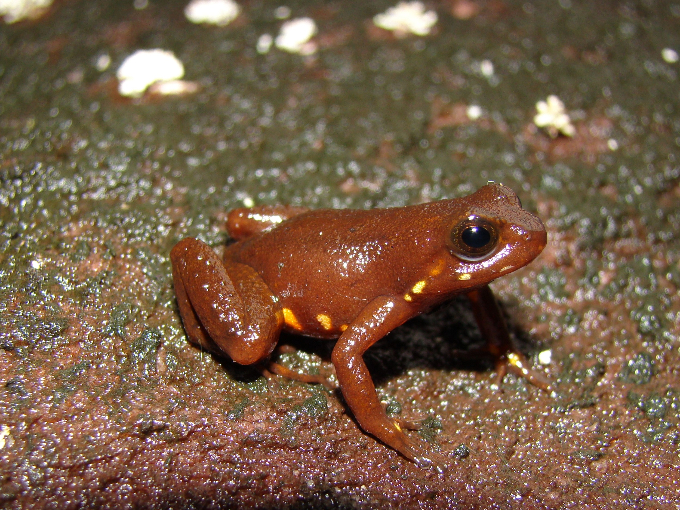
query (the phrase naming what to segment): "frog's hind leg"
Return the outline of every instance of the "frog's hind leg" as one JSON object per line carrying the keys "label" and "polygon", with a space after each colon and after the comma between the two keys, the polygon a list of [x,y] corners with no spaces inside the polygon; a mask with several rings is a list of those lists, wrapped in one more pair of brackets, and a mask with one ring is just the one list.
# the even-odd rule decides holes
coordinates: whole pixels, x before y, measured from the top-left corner
{"label": "frog's hind leg", "polygon": [[337,385],[333,384],[330,380],[320,374],[303,374],[295,371],[277,362],[272,361],[268,363],[262,373],[269,379],[272,374],[275,374],[289,379],[306,383],[312,383],[321,384],[329,390],[332,391],[336,389]]}
{"label": "frog's hind leg", "polygon": [[552,391],[550,384],[543,375],[531,369],[525,356],[518,350],[509,334],[505,321],[494,295],[489,286],[487,285],[479,289],[470,292],[466,295],[470,300],[476,321],[487,344],[488,352],[495,358],[499,384],[507,372],[511,372],[525,379],[534,385],[546,391]]}
{"label": "frog's hind leg", "polygon": [[238,208],[229,212],[227,222],[227,230],[230,236],[236,240],[241,240],[261,232],[275,227],[281,223],[293,217],[309,211],[309,209],[305,207],[285,205],[262,205],[249,208]]}
{"label": "frog's hind leg", "polygon": [[275,297],[262,279],[253,268],[243,264],[232,262],[223,263],[210,247],[198,240],[186,237],[172,249],[170,256],[172,261],[174,285],[181,316],[189,339],[194,343],[219,354],[224,353],[237,363],[247,365],[259,362],[267,358],[275,347],[283,324],[283,313]]}

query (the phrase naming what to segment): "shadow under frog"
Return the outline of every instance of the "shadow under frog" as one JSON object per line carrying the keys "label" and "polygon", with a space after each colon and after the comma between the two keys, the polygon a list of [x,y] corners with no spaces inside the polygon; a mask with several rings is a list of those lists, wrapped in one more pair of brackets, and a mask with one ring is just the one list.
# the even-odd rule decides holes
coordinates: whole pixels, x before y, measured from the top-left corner
{"label": "shadow under frog", "polygon": [[[546,389],[545,380],[529,369],[525,357],[513,346],[505,322],[488,283],[531,262],[546,246],[547,234],[539,218],[524,210],[513,190],[500,184],[490,183],[467,197],[398,208],[366,210],[310,210],[302,207],[268,206],[232,210],[228,215],[227,231],[236,242],[226,247],[222,261],[207,245],[193,238],[182,239],[171,251],[175,291],[185,330],[191,342],[243,365],[262,364],[268,360],[283,331],[321,339],[338,339],[330,355],[343,396],[361,428],[416,463],[428,465],[438,456],[408,437],[396,422],[387,417],[362,355],[370,346],[412,317],[428,311],[460,294],[467,296],[490,354],[495,358],[500,378],[509,370]],[[303,380],[318,380],[302,374],[293,374],[272,362],[272,371]]]}

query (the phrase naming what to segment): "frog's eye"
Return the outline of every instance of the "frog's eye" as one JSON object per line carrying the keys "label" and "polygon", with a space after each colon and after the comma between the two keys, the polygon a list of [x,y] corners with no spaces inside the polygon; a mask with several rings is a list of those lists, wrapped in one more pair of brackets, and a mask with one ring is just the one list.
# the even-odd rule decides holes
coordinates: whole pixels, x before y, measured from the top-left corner
{"label": "frog's eye", "polygon": [[472,216],[458,224],[452,229],[451,234],[452,253],[456,256],[464,260],[471,261],[477,261],[486,257],[492,253],[496,247],[498,240],[498,236],[496,228],[488,221],[482,218]]}

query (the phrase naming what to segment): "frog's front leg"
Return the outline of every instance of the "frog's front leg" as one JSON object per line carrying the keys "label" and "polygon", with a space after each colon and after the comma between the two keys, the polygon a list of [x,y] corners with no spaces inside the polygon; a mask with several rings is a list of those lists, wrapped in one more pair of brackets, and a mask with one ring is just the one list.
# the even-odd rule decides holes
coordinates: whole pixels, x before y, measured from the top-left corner
{"label": "frog's front leg", "polygon": [[467,294],[470,300],[475,318],[481,332],[487,343],[487,348],[496,361],[496,368],[500,383],[507,370],[527,380],[534,385],[547,391],[552,391],[549,383],[542,375],[529,368],[528,362],[521,352],[516,348],[509,334],[504,318],[493,293],[488,284]]}
{"label": "frog's front leg", "polygon": [[247,365],[259,362],[268,357],[276,345],[283,323],[282,310],[275,297],[257,272],[249,266],[231,261],[222,262],[210,247],[197,239],[185,238],[173,247],[170,256],[172,261],[174,285],[181,316],[188,336],[191,341],[213,352],[226,354],[237,363]]}
{"label": "frog's front leg", "polygon": [[362,429],[371,434],[409,459],[419,464],[431,464],[434,458],[439,465],[443,460],[439,455],[422,453],[424,449],[414,444],[405,434],[397,424],[388,418],[380,402],[373,382],[362,356],[369,347],[392,330],[413,316],[413,312],[404,301],[382,296],[370,302],[337,341],[332,353],[332,361],[335,367],[339,386],[346,401]]}

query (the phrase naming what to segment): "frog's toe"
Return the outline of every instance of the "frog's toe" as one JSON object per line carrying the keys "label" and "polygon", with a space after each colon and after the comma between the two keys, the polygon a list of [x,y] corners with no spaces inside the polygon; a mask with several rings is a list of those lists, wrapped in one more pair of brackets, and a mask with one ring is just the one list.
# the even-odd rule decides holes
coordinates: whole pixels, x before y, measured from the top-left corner
{"label": "frog's toe", "polygon": [[402,455],[409,460],[413,462],[418,466],[422,468],[432,468],[442,474],[446,469],[448,464],[448,459],[442,454],[431,449],[430,445],[419,440],[412,440],[402,432],[397,423],[397,429],[399,432],[399,441],[393,441],[390,445]]}
{"label": "frog's toe", "polygon": [[411,460],[415,462],[418,467],[428,469],[433,469],[439,473],[444,473],[448,468],[449,459],[443,454],[433,450],[426,444],[413,445],[414,455]]}
{"label": "frog's toe", "polygon": [[554,393],[554,389],[546,377],[542,374],[530,368],[526,359],[521,353],[512,351],[508,353],[498,360],[496,366],[497,376],[497,380],[499,388],[505,375],[509,372],[514,374],[526,380],[535,386],[550,393]]}
{"label": "frog's toe", "polygon": [[277,362],[269,362],[266,367],[267,373],[274,374],[285,377],[289,379],[307,383],[312,383],[321,384],[330,391],[337,389],[337,384],[336,384],[321,374],[301,374]]}

